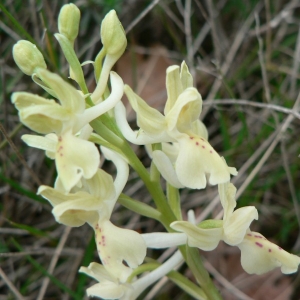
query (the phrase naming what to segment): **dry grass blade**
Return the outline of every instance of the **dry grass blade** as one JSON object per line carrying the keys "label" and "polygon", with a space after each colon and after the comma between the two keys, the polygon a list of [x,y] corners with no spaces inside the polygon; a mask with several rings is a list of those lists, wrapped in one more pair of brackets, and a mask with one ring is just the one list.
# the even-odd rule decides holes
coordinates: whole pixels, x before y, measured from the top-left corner
{"label": "dry grass blade", "polygon": [[237,298],[235,299],[244,300],[255,300],[242,292],[232,284],[224,277],[207,261],[205,261],[205,265],[209,272],[214,276],[216,281],[220,283],[226,290],[226,292],[228,292],[235,296]]}
{"label": "dry grass blade", "polygon": [[9,288],[16,297],[19,300],[25,300],[25,298],[20,294],[18,290],[9,279],[0,267],[0,275]]}
{"label": "dry grass blade", "polygon": [[126,34],[128,34],[143,18],[158,4],[160,0],[154,0],[144,11],[129,24],[125,30]]}
{"label": "dry grass blade", "polygon": [[273,104],[265,103],[261,103],[248,100],[240,99],[218,99],[212,100],[208,99],[203,102],[203,106],[220,105],[236,105],[251,106],[255,107],[264,108],[280,112],[287,114],[290,114],[299,119],[300,119],[300,114],[297,110],[291,109],[277,105]]}
{"label": "dry grass blade", "polygon": [[[62,236],[59,242],[54,255],[51,260],[48,270],[48,273],[52,275],[59,258],[67,240],[67,238],[68,238],[72,228],[70,227],[66,227]],[[50,281],[49,277],[45,277],[47,278],[44,278],[40,291],[38,295],[37,300],[41,300],[43,299]]]}

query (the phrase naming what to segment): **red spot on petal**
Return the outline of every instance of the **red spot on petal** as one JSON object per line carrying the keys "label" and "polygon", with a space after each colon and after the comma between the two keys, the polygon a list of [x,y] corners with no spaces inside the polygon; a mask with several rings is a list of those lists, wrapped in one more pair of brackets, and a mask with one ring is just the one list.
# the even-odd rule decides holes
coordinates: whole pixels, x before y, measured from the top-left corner
{"label": "red spot on petal", "polygon": [[255,242],[256,245],[262,248],[264,246],[260,243],[258,242]]}
{"label": "red spot on petal", "polygon": [[269,248],[268,252],[272,252],[271,248],[270,250]]}
{"label": "red spot on petal", "polygon": [[202,146],[203,149],[205,149],[205,146]]}
{"label": "red spot on petal", "polygon": [[247,234],[247,236],[252,236],[252,234]]}
{"label": "red spot on petal", "polygon": [[199,142],[196,142],[197,147],[199,144]]}
{"label": "red spot on petal", "polygon": [[211,149],[210,152],[211,153],[213,153]]}
{"label": "red spot on petal", "polygon": [[60,136],[59,135],[58,141],[61,142],[62,141],[62,137]]}
{"label": "red spot on petal", "polygon": [[278,246],[278,249],[281,250],[282,250],[282,248]]}
{"label": "red spot on petal", "polygon": [[257,235],[253,235],[257,238],[263,239],[262,238],[264,237]]}
{"label": "red spot on petal", "polygon": [[191,140],[195,139],[193,138],[195,137],[190,137]]}

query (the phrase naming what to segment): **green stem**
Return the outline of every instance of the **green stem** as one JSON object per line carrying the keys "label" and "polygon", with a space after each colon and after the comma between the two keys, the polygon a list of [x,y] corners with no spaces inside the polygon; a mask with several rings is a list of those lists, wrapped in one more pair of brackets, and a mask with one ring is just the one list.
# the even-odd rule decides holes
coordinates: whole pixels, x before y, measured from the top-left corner
{"label": "green stem", "polygon": [[97,84],[102,70],[102,63],[104,58],[106,54],[106,49],[105,51],[104,47],[103,47],[96,57],[95,60],[94,67],[94,71]]}
{"label": "green stem", "polygon": [[[151,162],[150,171],[150,177],[153,182],[157,182],[159,185],[160,181],[160,175],[161,175],[153,161]],[[161,143],[156,143],[158,144],[153,144],[151,145],[152,149],[152,151],[158,150],[162,150],[162,147]]]}
{"label": "green stem", "polygon": [[[83,71],[72,44],[64,35],[56,33],[55,36],[60,45],[65,57],[69,64],[69,65],[72,69],[76,79],[76,81],[80,87],[84,95],[89,93],[84,77]],[[92,104],[90,97],[87,97],[88,103]]]}
{"label": "green stem", "polygon": [[167,196],[169,203],[170,206],[177,219],[178,220],[182,220],[181,205],[180,201],[180,197],[179,190],[168,183],[167,184]]}
{"label": "green stem", "polygon": [[193,248],[186,246],[182,246],[180,247],[179,247],[184,257],[186,262],[196,279],[199,284],[207,296],[209,300],[222,300],[222,298],[219,292],[211,279],[209,274],[207,270],[205,268],[198,249],[197,248]]}
{"label": "green stem", "polygon": [[161,217],[161,213],[159,211],[152,207],[144,203],[134,199],[122,193],[118,198],[118,202],[125,207],[141,215],[160,221]]}
{"label": "green stem", "polygon": [[[165,195],[161,186],[159,182],[152,181],[148,172],[125,139],[120,137],[121,133],[118,135],[106,127],[99,119],[92,121],[91,125],[100,136],[113,145],[121,150],[123,154],[126,158],[128,162],[132,167],[138,174],[145,184],[154,201],[156,206],[158,210],[162,215],[161,220],[162,223],[168,231],[174,231],[168,225],[177,219],[176,218],[169,206]],[[113,131],[119,131],[117,127]],[[113,126],[111,119],[110,126]]]}
{"label": "green stem", "polygon": [[134,168],[145,184],[154,201],[157,208],[160,212],[162,214],[161,221],[168,231],[174,231],[168,225],[177,219],[176,218],[169,206],[165,195],[161,186],[158,182],[151,180],[149,174],[128,143],[126,143],[122,148],[123,153],[124,153],[128,160],[130,165]]}

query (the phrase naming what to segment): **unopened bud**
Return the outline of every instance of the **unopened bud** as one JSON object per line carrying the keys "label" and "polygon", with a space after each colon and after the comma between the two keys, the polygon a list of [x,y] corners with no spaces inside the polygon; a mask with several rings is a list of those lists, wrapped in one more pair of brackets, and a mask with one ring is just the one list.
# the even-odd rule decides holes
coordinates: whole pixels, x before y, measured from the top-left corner
{"label": "unopened bud", "polygon": [[102,42],[107,54],[121,56],[125,50],[127,43],[126,35],[123,27],[119,20],[115,11],[116,10],[111,10],[105,17],[102,22],[101,27],[101,38]]}
{"label": "unopened bud", "polygon": [[30,76],[34,73],[37,68],[41,68],[46,69],[47,67],[44,58],[42,54],[36,46],[30,42],[25,40],[21,40],[16,44],[14,45],[13,50],[13,57],[16,63],[23,73]]}
{"label": "unopened bud", "polygon": [[80,16],[80,11],[76,5],[72,4],[66,4],[61,8],[58,19],[58,27],[59,33],[63,34],[66,38],[72,42],[74,42],[74,41],[78,35],[79,30]]}

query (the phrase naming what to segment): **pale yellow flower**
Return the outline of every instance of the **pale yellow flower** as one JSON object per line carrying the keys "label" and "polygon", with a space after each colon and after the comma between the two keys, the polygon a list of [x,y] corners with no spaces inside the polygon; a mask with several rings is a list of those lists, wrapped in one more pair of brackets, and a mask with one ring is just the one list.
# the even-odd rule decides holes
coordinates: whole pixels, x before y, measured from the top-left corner
{"label": "pale yellow flower", "polygon": [[236,246],[240,248],[241,252],[241,264],[245,271],[251,274],[262,274],[271,270],[277,267],[281,267],[281,271],[286,274],[292,273],[296,272],[300,263],[300,257],[289,253],[269,241],[259,233],[251,232],[249,227],[253,220],[258,218],[257,209],[251,206],[240,208],[234,211],[236,204],[235,197],[236,189],[231,183],[219,184],[219,192],[222,205],[224,209],[224,214],[223,221],[219,220],[207,220],[202,222],[197,226],[189,222],[183,221],[179,221],[173,222],[170,226],[175,230],[187,234],[187,244],[192,247],[196,247],[207,251],[215,249],[221,240],[232,246]]}
{"label": "pale yellow flower", "polygon": [[79,180],[83,177],[87,179],[91,178],[97,171],[100,161],[99,153],[95,145],[87,140],[92,131],[89,122],[112,109],[121,98],[123,94],[123,80],[115,73],[111,71],[111,76],[112,92],[106,100],[90,108],[86,108],[85,99],[83,95],[72,86],[57,75],[43,69],[38,69],[36,74],[43,84],[44,88],[58,99],[59,103],[39,96],[24,92],[17,92],[12,95],[12,100],[19,112],[21,122],[33,130],[41,134],[45,134],[47,136],[25,135],[21,138],[30,146],[45,150],[48,157],[55,160],[59,179],[67,192],[78,183]]}
{"label": "pale yellow flower", "polygon": [[125,85],[124,90],[133,108],[137,114],[137,123],[140,129],[137,133],[133,132],[126,121],[126,113],[123,105],[119,102],[115,109],[116,119],[120,129],[125,137],[131,142],[144,145],[156,143],[171,143],[174,147],[173,153],[177,152],[175,161],[167,152],[161,151],[157,150],[152,153],[153,160],[158,169],[168,182],[178,188],[184,186],[197,189],[205,188],[207,181],[207,176],[210,184],[214,185],[226,182],[230,180],[230,175],[237,175],[236,169],[228,167],[226,163],[213,148],[207,140],[207,130],[199,118],[202,108],[202,97],[192,85],[192,78],[185,63],[183,61],[181,69],[177,66],[172,66],[167,69],[167,77],[166,81],[168,96],[164,111],[165,116],[150,106],[127,86]]}

